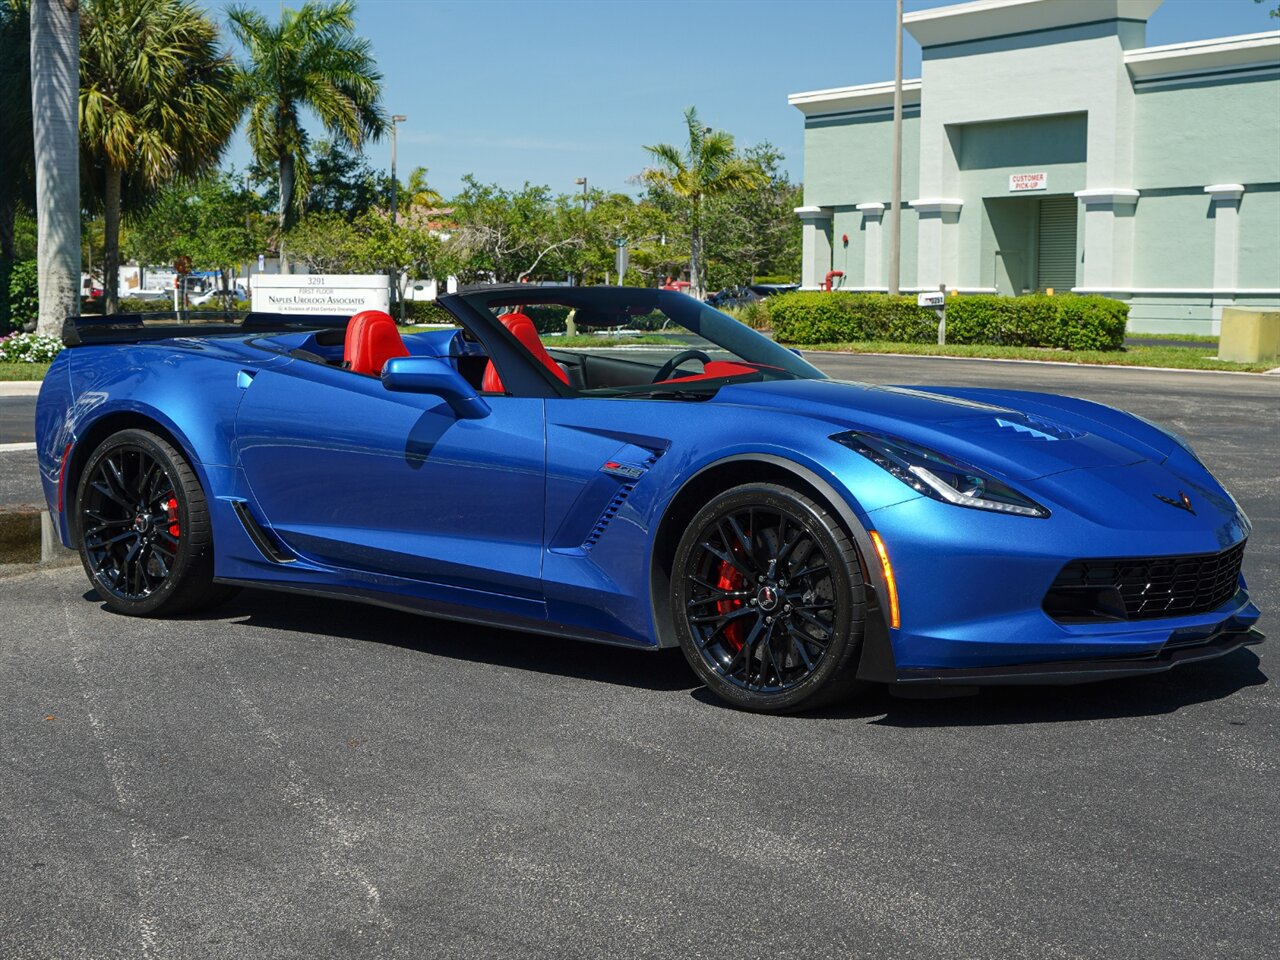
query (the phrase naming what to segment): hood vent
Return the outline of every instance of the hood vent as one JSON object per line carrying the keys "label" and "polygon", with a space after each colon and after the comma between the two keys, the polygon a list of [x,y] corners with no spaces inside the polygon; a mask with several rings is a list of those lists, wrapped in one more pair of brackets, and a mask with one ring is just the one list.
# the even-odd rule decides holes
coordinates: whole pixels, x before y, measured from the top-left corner
{"label": "hood vent", "polygon": [[942,425],[964,433],[993,436],[998,435],[1010,439],[1042,443],[1078,439],[1088,436],[1086,432],[1074,429],[1052,420],[1011,411],[1007,411],[989,419],[984,417],[953,420]]}

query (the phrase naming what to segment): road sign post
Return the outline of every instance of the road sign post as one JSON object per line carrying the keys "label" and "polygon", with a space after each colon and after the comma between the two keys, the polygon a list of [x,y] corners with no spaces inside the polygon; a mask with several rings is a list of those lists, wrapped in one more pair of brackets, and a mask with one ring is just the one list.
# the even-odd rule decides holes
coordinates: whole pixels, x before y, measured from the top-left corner
{"label": "road sign post", "polygon": [[629,254],[628,239],[619,237],[615,241],[616,252],[615,259],[615,266],[618,276],[618,286],[623,285],[625,275],[629,266]]}

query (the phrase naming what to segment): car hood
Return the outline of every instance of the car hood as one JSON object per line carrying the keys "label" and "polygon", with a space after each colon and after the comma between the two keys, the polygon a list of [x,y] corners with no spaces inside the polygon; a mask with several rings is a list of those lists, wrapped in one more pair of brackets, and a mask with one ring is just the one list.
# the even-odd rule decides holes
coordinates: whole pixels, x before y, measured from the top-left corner
{"label": "car hood", "polygon": [[719,391],[713,403],[773,409],[824,421],[832,430],[857,429],[899,437],[1011,479],[1031,480],[1071,470],[1133,465],[1146,461],[1164,462],[1175,442],[1159,431],[1127,415],[1096,404],[1050,395],[933,387],[885,386],[834,380],[792,380],[728,385]]}

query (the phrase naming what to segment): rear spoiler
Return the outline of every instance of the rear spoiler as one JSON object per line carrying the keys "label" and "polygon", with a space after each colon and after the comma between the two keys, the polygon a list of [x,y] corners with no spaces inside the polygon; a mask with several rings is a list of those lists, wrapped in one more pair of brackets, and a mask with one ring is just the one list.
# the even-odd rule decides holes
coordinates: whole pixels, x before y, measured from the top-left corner
{"label": "rear spoiler", "polygon": [[264,334],[319,329],[345,329],[350,317],[346,315],[311,315],[252,312],[242,317],[236,314],[201,311],[184,315],[168,312],[78,316],[68,317],[63,324],[62,341],[68,347],[102,344],[120,344],[173,338],[230,335],[247,333]]}

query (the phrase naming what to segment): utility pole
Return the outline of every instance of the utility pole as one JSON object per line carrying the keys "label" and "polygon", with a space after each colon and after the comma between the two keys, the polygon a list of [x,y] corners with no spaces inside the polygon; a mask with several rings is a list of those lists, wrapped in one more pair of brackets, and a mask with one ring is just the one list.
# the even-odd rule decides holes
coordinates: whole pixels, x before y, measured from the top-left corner
{"label": "utility pole", "polygon": [[893,112],[893,159],[889,241],[888,294],[897,295],[900,291],[901,217],[902,191],[902,138],[903,48],[903,0],[896,0],[895,41],[895,70]]}
{"label": "utility pole", "polygon": [[[407,120],[407,116],[397,114],[391,116],[391,210],[393,228],[398,224],[398,183],[396,167],[397,155],[397,124]],[[405,311],[404,294],[401,288],[401,268],[397,265],[393,267],[395,278],[395,287],[396,297],[399,302],[400,325],[405,324]]]}
{"label": "utility pole", "polygon": [[407,116],[398,114],[391,117],[392,124],[391,129],[391,208],[393,225],[398,224],[398,183],[396,170],[397,162],[397,123],[407,121]]}

